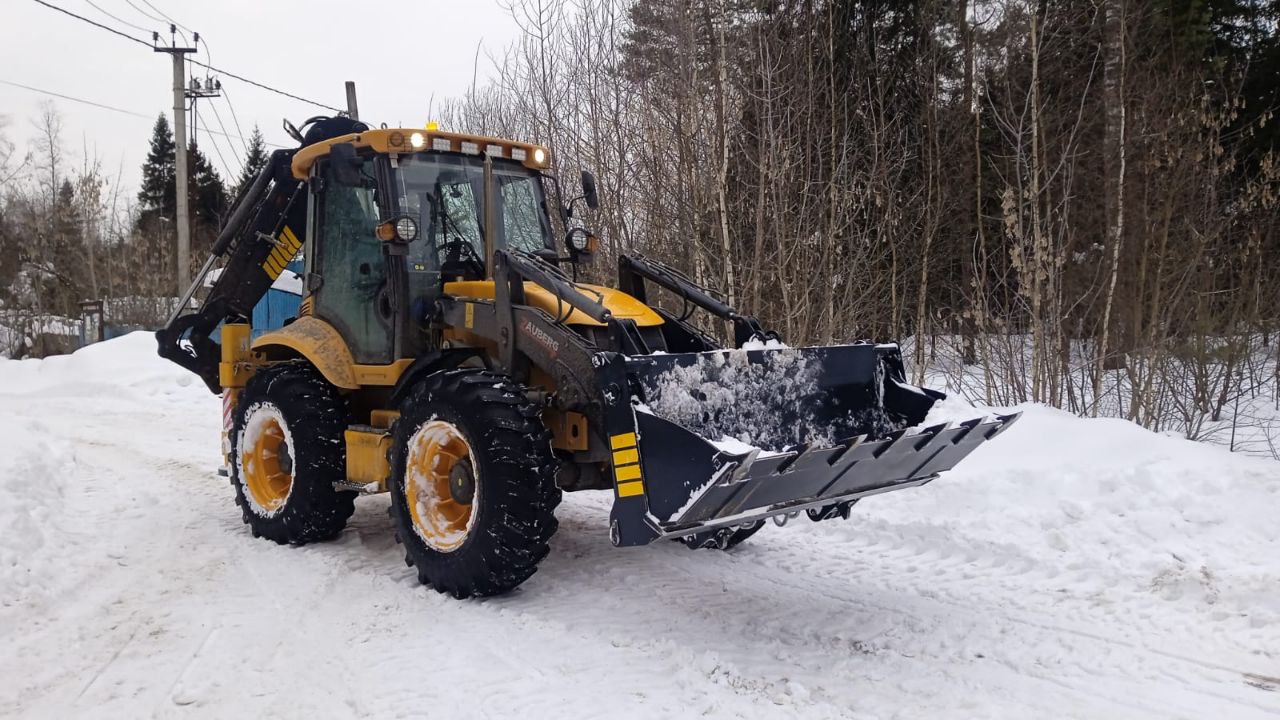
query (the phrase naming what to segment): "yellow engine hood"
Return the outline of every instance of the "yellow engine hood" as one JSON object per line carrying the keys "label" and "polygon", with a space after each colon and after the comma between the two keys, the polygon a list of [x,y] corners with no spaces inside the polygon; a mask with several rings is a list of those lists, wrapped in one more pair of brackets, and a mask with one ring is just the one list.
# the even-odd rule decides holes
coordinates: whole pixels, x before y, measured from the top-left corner
{"label": "yellow engine hood", "polygon": [[[632,320],[641,327],[662,325],[663,319],[646,305],[635,298],[619,290],[597,285],[580,283],[576,286],[590,297],[599,296],[599,300],[615,317]],[[554,318],[569,313],[564,322],[570,324],[600,326],[605,325],[562,302],[553,294],[535,283],[524,282],[526,304],[544,311]],[[495,291],[493,281],[457,281],[444,283],[444,293],[455,297],[493,300]]]}

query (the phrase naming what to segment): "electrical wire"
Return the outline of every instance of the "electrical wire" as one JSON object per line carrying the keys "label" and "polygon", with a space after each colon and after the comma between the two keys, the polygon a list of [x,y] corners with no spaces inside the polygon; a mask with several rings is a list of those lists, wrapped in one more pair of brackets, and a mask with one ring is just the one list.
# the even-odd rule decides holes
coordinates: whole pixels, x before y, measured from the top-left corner
{"label": "electrical wire", "polygon": [[85,0],[86,3],[108,17],[131,28],[145,32],[153,32],[153,30],[136,25],[125,20],[107,11],[100,6],[93,2],[93,0]]}
{"label": "electrical wire", "polygon": [[188,32],[195,33],[191,29],[179,23],[161,10],[148,0],[143,0],[141,1],[162,17],[177,27]]}
{"label": "electrical wire", "polygon": [[33,0],[34,2],[100,28],[126,39],[132,41],[153,50],[153,46],[146,42],[128,34],[94,21],[83,16],[54,5],[43,0]]}
{"label": "electrical wire", "polygon": [[194,31],[179,23],[162,11],[148,0],[142,0],[145,4],[153,10],[158,13],[170,23],[172,28],[176,30],[178,34],[182,37],[184,42],[191,43],[186,33],[189,32],[196,35]]}
{"label": "electrical wire", "polygon": [[151,21],[155,22],[164,23],[163,19],[150,14],[143,10],[131,0],[125,0],[126,4],[127,4],[139,13]]}
{"label": "electrical wire", "polygon": [[239,136],[241,144],[248,153],[248,144],[245,140],[238,117],[225,88],[222,88],[222,97],[227,104],[230,112],[233,119],[233,123]]}
{"label": "electrical wire", "polygon": [[258,82],[231,72],[191,58],[191,63],[205,68],[216,73],[227,76],[283,96],[338,113],[345,114],[344,110],[296,95]]}
{"label": "electrical wire", "polygon": [[[50,96],[140,118],[153,121],[155,116],[76,97],[8,80],[0,79],[0,84],[7,85]],[[281,149],[286,146],[264,141],[264,144]],[[205,132],[217,132],[211,130]]]}
{"label": "electrical wire", "polygon": [[223,136],[227,139],[227,143],[234,159],[236,159],[240,167],[240,172],[243,176],[245,160],[235,148],[232,142],[233,136],[226,132],[226,128],[214,103],[210,102],[209,106],[212,110]]}
{"label": "electrical wire", "polygon": [[[267,91],[337,113],[344,113],[341,109],[299,96],[231,72],[194,59],[189,59],[191,63],[205,68],[211,71],[246,83]],[[43,0],[32,0],[38,4],[72,17],[153,50],[154,46],[135,37],[50,3]],[[146,0],[142,1],[149,6],[155,8]]]}
{"label": "electrical wire", "polygon": [[4,84],[70,101],[92,106],[145,119],[153,119],[152,116],[137,112],[80,98],[75,97],[7,80],[0,79],[0,84]]}
{"label": "electrical wire", "polygon": [[[230,183],[235,176],[231,170],[212,131],[211,132],[206,125],[205,131],[214,147],[217,156],[222,166],[223,171],[227,174],[227,181]],[[192,135],[193,139],[197,138],[200,130],[199,117],[193,102],[192,114],[193,118],[193,131]]]}

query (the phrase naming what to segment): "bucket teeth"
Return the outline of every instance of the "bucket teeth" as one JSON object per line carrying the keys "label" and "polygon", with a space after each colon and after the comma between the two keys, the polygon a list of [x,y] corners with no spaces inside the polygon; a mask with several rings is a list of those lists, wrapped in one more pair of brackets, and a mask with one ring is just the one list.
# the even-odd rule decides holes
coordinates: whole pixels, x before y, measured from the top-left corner
{"label": "bucket teeth", "polygon": [[740,458],[732,461],[735,465],[730,475],[725,482],[725,484],[734,484],[742,482],[746,480],[750,471],[761,451],[760,449],[756,448]]}
{"label": "bucket teeth", "polygon": [[692,529],[705,529],[810,509],[816,511],[848,503],[867,495],[923,484],[955,465],[979,445],[1006,429],[1019,416],[1009,415],[991,419],[979,418],[954,425],[943,423],[914,432],[898,431],[883,439],[870,441],[864,436],[854,436],[830,448],[811,444],[784,454],[762,456],[759,450],[730,458],[710,482],[701,487],[663,525],[663,531],[675,535],[685,535]]}
{"label": "bucket teeth", "polygon": [[[620,545],[639,545],[664,537],[680,537],[804,511],[819,519],[848,515],[849,506],[861,497],[927,483],[956,465],[981,444],[999,435],[1019,417],[1014,414],[920,427],[942,393],[907,384],[897,346],[855,343],[839,346],[753,350],[716,350],[619,357],[596,366],[602,388],[627,388],[620,394],[631,398],[610,422],[609,434],[625,433],[638,439],[644,490],[616,496],[611,518]],[[734,437],[760,447],[746,452],[725,451],[707,438]],[[847,438],[831,444],[821,438]]]}

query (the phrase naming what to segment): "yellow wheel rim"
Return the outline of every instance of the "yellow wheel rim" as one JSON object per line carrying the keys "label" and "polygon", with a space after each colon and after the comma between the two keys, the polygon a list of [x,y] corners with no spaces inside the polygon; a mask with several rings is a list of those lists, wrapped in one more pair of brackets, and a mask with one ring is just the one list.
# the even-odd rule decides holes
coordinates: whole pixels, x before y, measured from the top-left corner
{"label": "yellow wheel rim", "polygon": [[278,512],[286,502],[293,488],[293,458],[284,421],[273,408],[262,406],[252,409],[240,441],[240,462],[241,476],[249,499],[256,508],[267,514]]}
{"label": "yellow wheel rim", "polygon": [[470,444],[455,425],[441,420],[432,420],[422,425],[409,440],[405,471],[405,496],[415,531],[428,546],[440,552],[449,552],[462,545],[470,533],[478,505],[479,484],[476,480],[476,467]]}

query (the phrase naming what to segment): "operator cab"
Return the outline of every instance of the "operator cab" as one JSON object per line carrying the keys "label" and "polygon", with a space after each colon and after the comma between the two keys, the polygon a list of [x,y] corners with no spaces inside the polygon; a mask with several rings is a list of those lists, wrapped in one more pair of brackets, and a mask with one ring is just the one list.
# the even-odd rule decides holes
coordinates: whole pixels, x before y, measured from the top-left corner
{"label": "operator cab", "polygon": [[[347,340],[357,363],[388,363],[426,342],[421,329],[449,282],[471,287],[492,277],[493,270],[486,261],[496,249],[513,249],[555,258],[555,241],[541,172],[549,166],[549,151],[537,145],[433,130],[368,129],[317,142],[298,151],[292,162],[292,175],[311,184],[307,247],[307,286],[314,314],[332,323]],[[497,230],[489,237],[485,230],[487,220]],[[491,193],[492,208],[487,207],[486,194]],[[409,342],[393,342],[397,334]]]}

